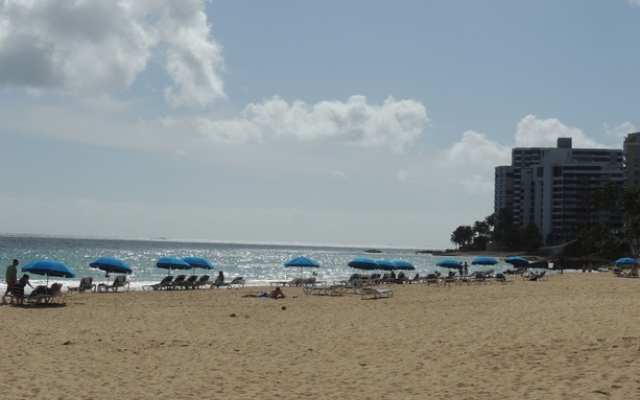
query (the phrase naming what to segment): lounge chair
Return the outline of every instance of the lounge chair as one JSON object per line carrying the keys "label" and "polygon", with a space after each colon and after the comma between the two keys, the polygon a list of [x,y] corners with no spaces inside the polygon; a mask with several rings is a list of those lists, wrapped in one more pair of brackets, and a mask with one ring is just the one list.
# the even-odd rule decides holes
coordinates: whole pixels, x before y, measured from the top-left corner
{"label": "lounge chair", "polygon": [[287,282],[286,281],[286,286],[291,286],[289,287],[298,286],[302,286],[305,282],[306,281],[302,278],[295,278],[291,280]]}
{"label": "lounge chair", "polygon": [[[304,293],[308,295],[314,294],[319,295],[341,295],[344,291],[344,285],[335,285],[329,286],[323,285],[307,284],[302,285],[303,294]],[[338,290],[338,288],[342,288],[342,290]],[[333,293],[335,289],[335,294]]]}
{"label": "lounge chair", "polygon": [[523,275],[523,280],[528,281],[545,281],[547,280],[546,271],[543,271],[543,272],[539,274],[533,273],[533,272],[527,275]]}
{"label": "lounge chair", "polygon": [[211,283],[209,275],[203,275],[194,282],[193,287],[195,289],[205,286]]}
{"label": "lounge chair", "polygon": [[440,282],[438,278],[435,274],[431,273],[429,275],[428,273],[426,277],[424,280],[427,286],[435,284],[437,286],[441,285],[440,284]]}
{"label": "lounge chair", "polygon": [[228,289],[235,288],[239,288],[244,287],[245,283],[245,279],[242,277],[237,277],[227,284]]}
{"label": "lounge chair", "polygon": [[91,277],[82,277],[79,286],[75,287],[68,287],[68,291],[76,291],[80,293],[81,293],[87,290],[95,292],[96,290],[96,286],[93,282],[93,278]]}
{"label": "lounge chair", "polygon": [[197,280],[198,280],[198,276],[196,275],[191,275],[183,282],[182,287],[185,289],[190,289],[194,288]]}
{"label": "lounge chair", "polygon": [[473,277],[473,281],[471,281],[475,284],[482,284],[487,283],[487,280],[485,276],[482,272],[477,272]]}
{"label": "lounge chair", "polygon": [[372,299],[388,298],[393,297],[394,291],[391,289],[385,289],[365,288],[361,288],[361,299],[369,298]]}
{"label": "lounge chair", "polygon": [[514,283],[514,280],[508,280],[504,274],[502,273],[497,273],[495,277],[495,283],[501,283],[503,284]]}
{"label": "lounge chair", "polygon": [[150,285],[143,285],[142,287],[143,291],[149,289],[153,290],[157,290],[166,289],[172,282],[174,278],[174,276],[168,276],[164,277],[159,283]]}
{"label": "lounge chair", "polygon": [[126,287],[125,291],[128,291],[130,283],[126,281],[126,275],[119,275],[115,277],[113,284],[109,285],[105,284],[101,284],[97,286],[97,292],[107,292],[111,291],[113,292],[117,292],[119,288]]}
{"label": "lounge chair", "polygon": [[62,285],[58,284],[54,284],[49,288],[43,285],[39,285],[34,288],[30,295],[24,297],[24,304],[29,306],[57,304],[62,305],[66,304],[65,300],[66,298],[66,294],[62,293]]}
{"label": "lounge chair", "polygon": [[448,285],[449,286],[452,284],[458,284],[458,282],[456,278],[456,273],[451,271],[449,274],[442,279],[442,285],[446,286]]}
{"label": "lounge chair", "polygon": [[178,289],[183,288],[184,283],[186,279],[186,275],[179,275],[175,277],[175,279],[166,286],[166,289]]}

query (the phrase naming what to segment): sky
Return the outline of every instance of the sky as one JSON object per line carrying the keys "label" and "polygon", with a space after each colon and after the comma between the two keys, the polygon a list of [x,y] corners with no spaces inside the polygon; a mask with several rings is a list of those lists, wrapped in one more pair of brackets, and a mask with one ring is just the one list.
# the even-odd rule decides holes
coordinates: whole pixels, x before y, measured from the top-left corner
{"label": "sky", "polygon": [[425,249],[451,248],[450,235],[459,225],[470,225],[493,213],[494,167],[509,164],[512,147],[555,147],[557,137],[572,137],[574,147],[622,148],[624,136],[640,127],[640,0],[524,1],[290,0],[254,1],[145,0],[0,0],[0,233],[366,246],[392,246]]}

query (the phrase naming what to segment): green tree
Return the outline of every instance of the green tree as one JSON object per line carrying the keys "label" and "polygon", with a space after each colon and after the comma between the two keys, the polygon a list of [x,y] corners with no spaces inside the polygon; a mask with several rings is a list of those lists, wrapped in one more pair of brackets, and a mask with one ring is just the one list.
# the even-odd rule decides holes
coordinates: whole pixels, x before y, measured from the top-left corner
{"label": "green tree", "polygon": [[640,244],[640,189],[636,188],[626,190],[622,194],[620,204],[620,208],[622,213],[625,218],[625,233],[629,238],[633,240],[636,247]]}
{"label": "green tree", "polygon": [[535,224],[531,223],[520,232],[520,241],[526,251],[531,252],[537,251],[541,245],[542,239],[542,235],[538,228]]}

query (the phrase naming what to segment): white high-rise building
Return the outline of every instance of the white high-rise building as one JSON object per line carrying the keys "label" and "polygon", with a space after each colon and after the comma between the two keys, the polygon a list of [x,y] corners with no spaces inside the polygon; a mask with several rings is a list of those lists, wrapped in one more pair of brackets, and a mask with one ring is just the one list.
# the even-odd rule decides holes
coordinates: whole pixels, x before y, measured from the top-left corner
{"label": "white high-rise building", "polygon": [[560,244],[574,238],[581,228],[591,223],[606,223],[613,231],[621,230],[623,226],[622,216],[612,210],[595,212],[585,202],[587,196],[605,187],[606,183],[613,182],[622,190],[626,181],[623,163],[622,150],[614,149],[572,149],[571,138],[558,138],[557,148],[516,148],[512,150],[512,166],[496,166],[494,211],[497,215],[502,208],[511,210],[514,224],[522,228],[532,223],[536,225],[540,231],[545,245]]}

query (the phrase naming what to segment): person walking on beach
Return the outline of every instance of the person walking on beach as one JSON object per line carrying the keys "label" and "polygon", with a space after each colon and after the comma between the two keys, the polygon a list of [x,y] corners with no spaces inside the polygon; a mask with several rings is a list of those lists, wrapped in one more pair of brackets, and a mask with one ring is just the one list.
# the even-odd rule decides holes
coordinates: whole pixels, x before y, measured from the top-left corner
{"label": "person walking on beach", "polygon": [[[14,285],[17,280],[17,266],[19,265],[19,261],[16,259],[14,259],[11,265],[8,266],[6,270],[6,275],[5,279],[7,284],[7,287],[5,292],[5,296],[10,293],[13,294]],[[10,302],[13,303],[13,297]]]}
{"label": "person walking on beach", "polygon": [[558,253],[557,258],[556,265],[557,263],[557,269],[558,269],[560,274],[563,274],[563,257],[562,253]]}
{"label": "person walking on beach", "polygon": [[468,276],[468,266],[467,262],[464,262],[463,270],[464,276]]}

